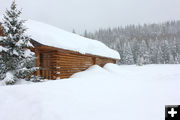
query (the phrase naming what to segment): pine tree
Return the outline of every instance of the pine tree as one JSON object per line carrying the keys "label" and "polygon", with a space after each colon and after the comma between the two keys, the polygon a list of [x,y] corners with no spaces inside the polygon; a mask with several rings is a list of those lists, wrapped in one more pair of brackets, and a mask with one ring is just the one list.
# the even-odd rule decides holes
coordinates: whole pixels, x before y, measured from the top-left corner
{"label": "pine tree", "polygon": [[87,30],[85,30],[84,34],[84,38],[85,36],[87,39],[88,35]]}
{"label": "pine tree", "polygon": [[172,54],[170,54],[169,57],[169,64],[175,64],[175,62]]}
{"label": "pine tree", "polygon": [[134,64],[134,61],[132,52],[129,42],[125,42],[127,43],[124,43],[123,54],[123,59],[122,57],[123,61],[123,64],[128,64],[129,65]]}
{"label": "pine tree", "polygon": [[149,62],[150,64],[154,63],[157,64],[157,52],[158,48],[157,43],[157,38],[155,41],[149,40],[149,57],[150,61]]}
{"label": "pine tree", "polygon": [[141,66],[143,65],[144,61],[143,57],[140,55],[139,56],[138,54],[137,59],[136,65]]}
{"label": "pine tree", "polygon": [[170,53],[170,48],[169,44],[167,40],[164,40],[162,44],[162,48],[163,54],[164,64],[168,64],[169,63],[170,55],[169,57]]}
{"label": "pine tree", "polygon": [[75,28],[74,30],[73,28],[72,33],[76,34]]}
{"label": "pine tree", "polygon": [[150,62],[149,52],[147,48],[147,46],[144,40],[141,42],[140,41],[139,48],[137,51],[137,65],[149,64],[150,63],[149,60]]}
{"label": "pine tree", "polygon": [[164,60],[163,57],[163,53],[160,46],[157,48],[156,59],[156,63],[158,64],[162,64]]}
{"label": "pine tree", "polygon": [[150,57],[148,48],[146,42],[143,40],[141,44],[141,50],[143,53],[143,58],[144,60],[143,64],[149,64],[150,62]]}
{"label": "pine tree", "polygon": [[21,12],[20,10],[17,10],[15,1],[13,1],[11,5],[10,10],[6,10],[6,13],[4,14],[2,26],[3,35],[4,35],[0,42],[1,46],[2,44],[0,51],[1,49],[0,62],[0,80],[1,80],[7,84],[13,84],[17,81],[21,79],[26,79],[32,74],[39,69],[37,68],[39,67],[35,67],[35,60],[36,58],[34,52],[31,52],[30,48],[34,47],[33,46],[30,42],[30,38],[25,34],[26,28],[23,26],[24,20],[20,20],[20,16]]}
{"label": "pine tree", "polygon": [[180,64],[180,54],[176,53],[178,54],[175,56],[175,64]]}

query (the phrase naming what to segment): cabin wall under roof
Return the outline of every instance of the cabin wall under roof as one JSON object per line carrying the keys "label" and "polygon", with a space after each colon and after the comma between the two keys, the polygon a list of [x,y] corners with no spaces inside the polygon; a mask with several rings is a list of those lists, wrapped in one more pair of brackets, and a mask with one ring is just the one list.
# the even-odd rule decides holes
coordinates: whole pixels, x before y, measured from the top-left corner
{"label": "cabin wall under roof", "polygon": [[36,55],[39,56],[37,62],[39,61],[39,64],[36,65],[41,67],[41,70],[39,71],[39,75],[41,75],[43,79],[46,79],[69,78],[72,74],[83,71],[87,69],[91,66],[96,64],[102,67],[107,63],[115,63],[116,61],[116,60],[94,56],[80,54],[76,54],[73,52],[69,52],[65,50],[55,51],[45,51],[41,49],[39,52],[36,52]]}
{"label": "cabin wall under roof", "polygon": [[56,74],[56,78],[67,78],[71,76],[73,74],[77,72],[83,71],[85,70],[94,64],[93,58],[88,56],[79,55],[68,53],[61,51],[63,52],[58,52],[55,54],[53,56],[56,62],[55,61],[54,69]]}

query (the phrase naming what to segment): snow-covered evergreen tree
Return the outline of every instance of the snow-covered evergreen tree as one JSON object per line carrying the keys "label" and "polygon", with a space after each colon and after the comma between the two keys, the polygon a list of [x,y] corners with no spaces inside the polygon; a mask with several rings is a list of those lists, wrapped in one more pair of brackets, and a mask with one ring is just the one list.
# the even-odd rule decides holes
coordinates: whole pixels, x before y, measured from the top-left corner
{"label": "snow-covered evergreen tree", "polygon": [[30,77],[33,73],[39,69],[38,67],[35,67],[35,60],[36,58],[34,52],[31,52],[30,48],[34,47],[33,46],[30,42],[30,38],[25,34],[26,29],[23,25],[23,23],[26,21],[19,19],[21,12],[16,8],[16,4],[14,0],[11,5],[10,10],[6,10],[6,13],[4,14],[2,26],[3,34],[4,35],[0,42],[0,43],[2,46],[0,48],[1,55],[0,56],[0,80],[4,81],[6,85],[7,84],[13,84],[17,81],[21,79],[25,79]]}
{"label": "snow-covered evergreen tree", "polygon": [[169,57],[169,64],[175,64],[174,58],[172,54],[170,54]]}
{"label": "snow-covered evergreen tree", "polygon": [[178,64],[180,63],[180,52],[178,55],[178,52],[175,59],[175,63]]}
{"label": "snow-covered evergreen tree", "polygon": [[149,60],[150,62],[149,52],[147,48],[147,46],[144,40],[143,41],[139,43],[139,49],[137,51],[137,65],[149,64],[150,63]]}
{"label": "snow-covered evergreen tree", "polygon": [[84,37],[88,37],[87,29],[86,31],[85,29],[84,36]]}
{"label": "snow-covered evergreen tree", "polygon": [[168,64],[170,61],[170,47],[168,41],[169,40],[164,40],[162,45],[162,49],[163,53],[164,64]]}
{"label": "snow-covered evergreen tree", "polygon": [[145,41],[143,40],[141,45],[141,49],[143,53],[143,57],[144,61],[143,64],[149,64],[150,63],[150,59],[149,50]]}
{"label": "snow-covered evergreen tree", "polygon": [[76,34],[75,28],[74,30],[73,28],[72,33]]}
{"label": "snow-covered evergreen tree", "polygon": [[129,65],[134,64],[134,60],[132,52],[131,47],[129,43],[129,42],[125,43],[124,44],[123,53],[122,58],[123,64],[128,64]]}
{"label": "snow-covered evergreen tree", "polygon": [[143,56],[139,55],[138,54],[137,59],[136,65],[141,66],[143,65],[144,61]]}
{"label": "snow-covered evergreen tree", "polygon": [[157,44],[157,40],[154,41],[150,40],[149,43],[149,53],[150,61],[149,62],[150,64],[155,63],[157,64],[157,52],[158,48]]}
{"label": "snow-covered evergreen tree", "polygon": [[157,48],[156,59],[156,64],[160,64],[163,63],[164,59],[163,58],[163,53],[160,46]]}

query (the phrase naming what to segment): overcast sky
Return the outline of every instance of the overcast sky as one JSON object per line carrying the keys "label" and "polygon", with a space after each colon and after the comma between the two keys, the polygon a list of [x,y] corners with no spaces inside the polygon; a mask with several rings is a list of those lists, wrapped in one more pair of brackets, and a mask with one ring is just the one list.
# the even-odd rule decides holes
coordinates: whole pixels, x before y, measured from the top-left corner
{"label": "overcast sky", "polygon": [[[102,28],[112,27],[131,24],[155,23],[161,22],[169,20],[180,20],[180,0],[16,0],[17,4],[18,4],[18,8],[23,8],[22,18],[28,19],[32,19],[44,22],[58,27],[71,32],[73,28],[78,32],[82,32],[86,29],[89,31],[93,31]],[[0,0],[0,15],[4,14],[5,9],[10,7],[11,0]]]}

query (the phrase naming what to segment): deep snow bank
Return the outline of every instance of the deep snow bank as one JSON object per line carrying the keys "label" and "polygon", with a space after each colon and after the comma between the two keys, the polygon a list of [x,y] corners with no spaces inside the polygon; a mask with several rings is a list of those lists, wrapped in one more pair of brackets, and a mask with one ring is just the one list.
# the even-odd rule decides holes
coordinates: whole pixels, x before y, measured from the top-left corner
{"label": "deep snow bank", "polygon": [[0,87],[0,119],[5,120],[9,120],[13,119],[20,120],[121,120],[119,119],[128,120],[164,120],[164,106],[167,104],[180,104],[180,96],[178,95],[180,88],[180,65],[148,65],[140,67],[132,65],[133,66],[119,66],[112,64],[108,64],[103,68],[95,65],[83,72],[78,73],[74,75],[69,79],[60,80],[34,84],[26,85],[20,85],[12,86]]}

